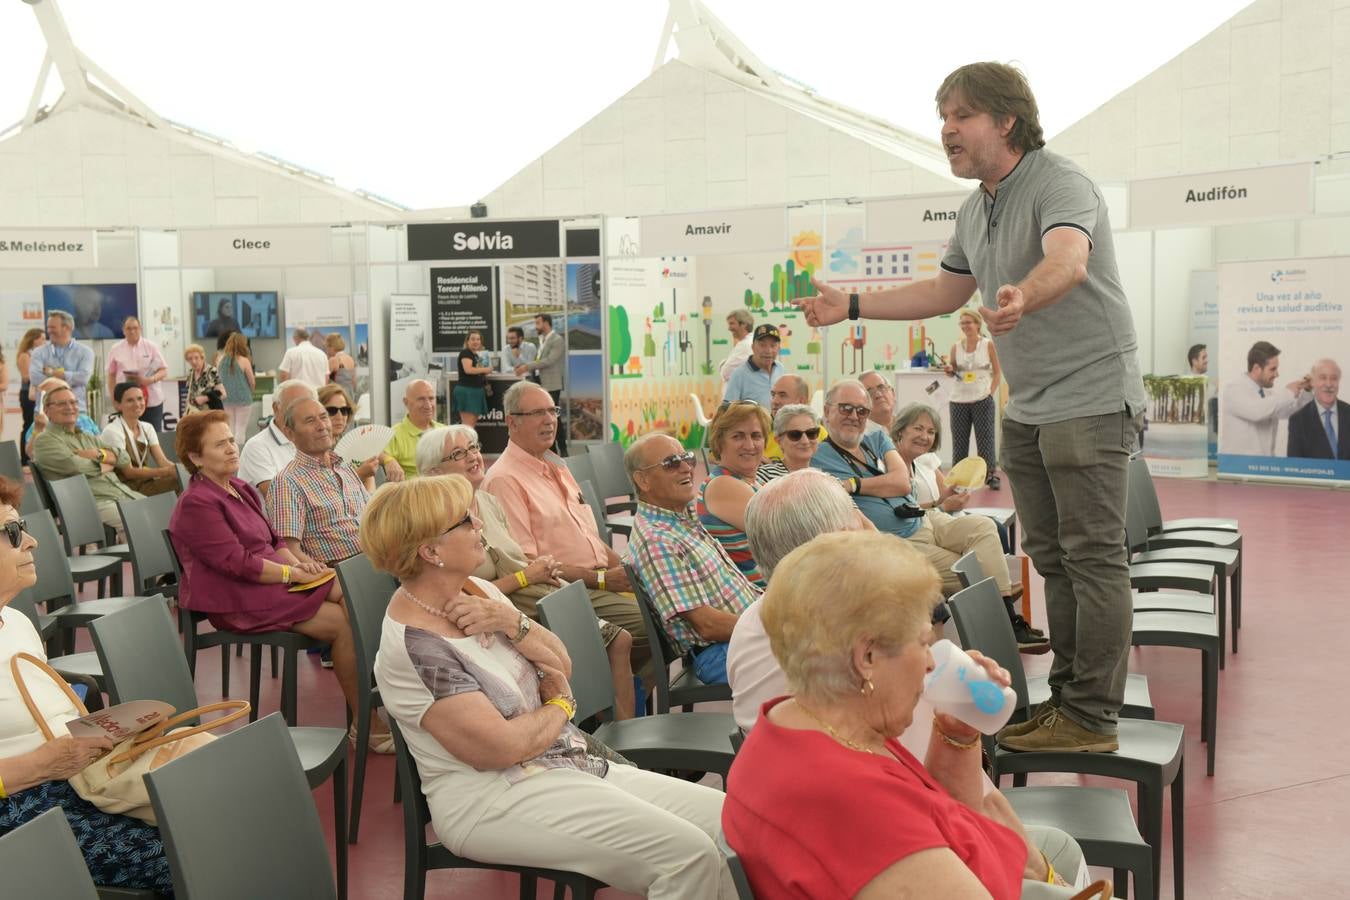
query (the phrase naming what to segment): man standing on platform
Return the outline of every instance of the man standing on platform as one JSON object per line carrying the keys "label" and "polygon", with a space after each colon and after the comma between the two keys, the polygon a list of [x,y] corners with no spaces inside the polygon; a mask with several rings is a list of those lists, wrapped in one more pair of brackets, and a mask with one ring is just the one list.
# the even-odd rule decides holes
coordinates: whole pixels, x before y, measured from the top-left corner
{"label": "man standing on platform", "polygon": [[537,374],[540,386],[549,393],[555,406],[562,410],[557,424],[555,450],[558,455],[564,458],[567,454],[565,433],[567,429],[566,403],[563,397],[564,371],[566,363],[566,354],[563,339],[553,328],[553,317],[549,314],[540,314],[535,317],[535,326],[540,338],[538,358],[515,366],[516,375],[531,373]]}
{"label": "man standing on platform", "polygon": [[953,174],[980,182],[958,212],[956,228],[936,276],[900,288],[858,295],[815,282],[820,296],[799,302],[814,327],[860,318],[920,320],[957,311],[979,288],[984,305],[979,309],[990,328],[1012,392],[1003,421],[1002,460],[1025,531],[1024,546],[1044,579],[1053,660],[1049,680],[1052,695],[1025,723],[1003,729],[998,742],[1011,750],[1116,751],[1117,719],[1122,705],[1132,629],[1132,603],[1125,546],[1126,467],[1141,426],[1145,400],[1133,324],[1116,265],[1107,206],[1099,188],[1073,162],[1045,150],[1034,96],[1020,71],[999,63],[974,63],[950,73],[936,93],[942,140]]}

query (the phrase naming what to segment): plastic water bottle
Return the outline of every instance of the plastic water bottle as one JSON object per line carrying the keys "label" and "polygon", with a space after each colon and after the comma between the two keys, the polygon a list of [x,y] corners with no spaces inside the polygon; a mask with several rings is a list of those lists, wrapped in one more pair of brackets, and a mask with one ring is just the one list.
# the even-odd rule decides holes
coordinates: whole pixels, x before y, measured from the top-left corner
{"label": "plastic water bottle", "polygon": [[991,681],[984,667],[974,662],[966,652],[949,640],[944,639],[935,643],[931,649],[935,662],[935,669],[926,676],[923,697],[931,703],[936,711],[952,716],[988,735],[992,735],[1007,723],[1016,705],[1016,692],[1010,687],[1003,687]]}

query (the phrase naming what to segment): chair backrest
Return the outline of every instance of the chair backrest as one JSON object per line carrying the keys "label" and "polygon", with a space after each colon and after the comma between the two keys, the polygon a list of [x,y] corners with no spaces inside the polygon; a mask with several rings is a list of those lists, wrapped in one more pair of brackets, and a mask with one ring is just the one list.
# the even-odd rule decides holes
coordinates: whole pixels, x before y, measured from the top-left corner
{"label": "chair backrest", "polygon": [[33,593],[33,588],[27,588],[20,592],[7,604],[9,608],[15,609],[27,616],[35,629],[41,634],[42,626],[39,613]]}
{"label": "chair backrest", "polygon": [[1133,552],[1146,549],[1148,541],[1148,531],[1136,485],[1140,478],[1132,465],[1127,475],[1126,520],[1126,546],[1129,551]]}
{"label": "chair backrest", "polygon": [[755,900],[746,874],[737,854],[728,844],[723,833],[719,830],[716,839],[717,845],[726,862],[734,883],[739,900]]}
{"label": "chair backrest", "polygon": [[415,761],[396,721],[391,716],[389,726],[394,741],[396,761],[396,778],[402,800],[405,848],[405,873],[407,863],[411,863],[414,870],[426,870],[428,866],[428,847],[426,837],[426,827],[430,820],[430,812],[420,781],[420,775]]}
{"label": "chair backrest", "polygon": [[145,775],[178,896],[198,900],[230,900],[241,897],[300,897],[335,900],[336,892],[323,832],[308,782],[282,716],[278,712],[225,735]]}
{"label": "chair backrest", "polygon": [[635,594],[645,630],[648,635],[655,681],[656,711],[660,713],[668,712],[670,708],[669,685],[669,665],[680,656],[670,639],[647,591],[636,571],[629,565],[625,564],[624,569]]}
{"label": "chair backrest", "polygon": [[951,596],[948,603],[963,648],[974,649],[993,659],[1010,673],[1013,688],[1017,695],[1018,709],[1025,709],[1029,704],[1027,683],[1016,640],[1004,603],[992,578],[985,578]]}
{"label": "chair backrest", "polygon": [[973,551],[965,554],[952,564],[951,569],[958,577],[962,585],[967,588],[986,577]]}
{"label": "chair backrest", "polygon": [[1128,487],[1129,495],[1136,503],[1145,533],[1151,534],[1162,527],[1163,519],[1159,501],[1146,460],[1141,457],[1137,457],[1130,460],[1128,472]]}
{"label": "chair backrest", "polygon": [[89,622],[92,641],[104,674],[110,701],[115,704],[137,700],[160,700],[168,703],[181,712],[199,705],[192,676],[173,621],[162,596],[154,596]]}
{"label": "chair backrest", "polygon": [[582,452],[565,457],[563,460],[569,471],[577,482],[589,481],[593,486],[596,482],[596,478],[593,463],[588,453]]}
{"label": "chair backrest", "polygon": [[25,517],[28,532],[37,542],[37,547],[32,551],[38,581],[29,589],[35,602],[40,603],[56,600],[75,600],[75,588],[64,546],[50,512],[46,510],[41,510]]}
{"label": "chair backrest", "polygon": [[171,463],[177,463],[178,461],[176,446],[176,436],[175,432],[167,431],[160,431],[157,436],[159,440],[159,445],[167,460]]}
{"label": "chair backrest", "polygon": [[161,535],[164,530],[168,528],[177,499],[175,494],[168,492],[139,499],[122,499],[117,502],[130,552],[133,576],[134,594],[161,588],[160,581],[171,579],[174,575],[173,564]]}
{"label": "chair backrest", "polygon": [[582,722],[598,713],[611,710],[616,702],[606,651],[601,638],[597,619],[584,583],[576,580],[537,602],[541,622],[563,642],[571,659],[573,669],[569,682],[577,703],[576,722]]}
{"label": "chair backrest", "polygon": [[606,543],[611,543],[612,537],[611,530],[608,524],[602,503],[591,481],[587,480],[578,480],[583,499],[592,511],[600,538]]}
{"label": "chair backrest", "polygon": [[17,441],[2,441],[0,445],[0,476],[22,483],[24,481],[21,456]]}
{"label": "chair backrest", "polygon": [[98,894],[64,811],[59,807],[49,810],[0,838],[0,868],[4,873],[4,887],[6,896],[31,900],[98,900]]}
{"label": "chair backrest", "polygon": [[636,499],[636,490],[626,471],[623,461],[624,448],[614,441],[590,445],[588,449],[596,477],[597,492],[602,500],[621,496],[629,500]]}
{"label": "chair backrest", "polygon": [[42,473],[39,467],[34,460],[30,465],[29,470],[33,483],[37,490],[40,498],[42,507],[49,510],[57,510],[52,498],[48,480]]}
{"label": "chair backrest", "polygon": [[29,514],[46,508],[44,499],[40,490],[33,483],[24,483],[24,487],[20,510],[21,515],[27,516]]}
{"label": "chair backrest", "polygon": [[49,482],[49,486],[56,511],[61,521],[67,553],[75,553],[77,549],[91,544],[102,545],[106,539],[104,528],[88,480],[81,474]]}
{"label": "chair backrest", "polygon": [[380,642],[383,619],[398,582],[393,576],[376,570],[366,555],[360,554],[338,563],[336,570],[346,601],[353,638],[358,673],[364,673],[368,682],[373,673],[375,657]]}
{"label": "chair backrest", "polygon": [[186,467],[180,462],[175,464],[178,477],[179,488],[179,492],[186,491],[189,485],[191,479],[191,475]]}

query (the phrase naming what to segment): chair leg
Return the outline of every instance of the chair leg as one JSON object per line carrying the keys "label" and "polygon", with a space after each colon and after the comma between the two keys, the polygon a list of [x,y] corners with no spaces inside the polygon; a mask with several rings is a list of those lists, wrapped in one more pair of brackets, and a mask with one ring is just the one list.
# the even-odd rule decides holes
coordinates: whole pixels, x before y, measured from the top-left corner
{"label": "chair leg", "polygon": [[273,678],[276,678],[278,673],[278,647],[275,645],[271,645],[271,673]]}
{"label": "chair leg", "polygon": [[[1183,758],[1171,787],[1173,864],[1174,870],[1174,900],[1184,900],[1184,815],[1185,775]],[[1155,884],[1159,877],[1155,874]]]}
{"label": "chair leg", "polygon": [[[290,727],[297,727],[298,713],[298,653],[289,650],[282,659],[282,695],[281,699],[283,715]],[[273,650],[277,651],[274,645]]]}
{"label": "chair leg", "polygon": [[536,900],[537,896],[537,878],[532,875],[521,873],[519,879],[519,900]]}
{"label": "chair leg", "polygon": [[[1214,660],[1215,653],[1207,650],[1202,653],[1202,663],[1204,667],[1204,677],[1202,681],[1203,698],[1202,725],[1206,731],[1207,767],[1207,775],[1213,777],[1215,770],[1217,732],[1218,672]],[[1222,645],[1222,636],[1219,643]]]}
{"label": "chair leg", "polygon": [[1231,629],[1232,653],[1236,655],[1238,651],[1238,632],[1241,626],[1241,585],[1242,581],[1241,566],[1235,570],[1232,582],[1232,616]]}
{"label": "chair leg", "polygon": [[[230,669],[231,663],[229,651],[229,645],[223,643],[220,647],[221,653],[221,698],[228,698],[230,690]],[[237,650],[242,645],[236,645]]]}
{"label": "chair leg", "polygon": [[[257,720],[259,713],[260,688],[262,655],[262,646],[254,644],[250,649],[249,697],[251,705],[249,721],[252,722]],[[288,722],[289,727],[294,727],[294,722]]]}
{"label": "chair leg", "polygon": [[1216,579],[1217,588],[1216,599],[1218,619],[1218,630],[1220,641],[1219,669],[1225,668],[1225,655],[1222,651],[1227,640],[1227,587],[1226,574],[1220,570]]}
{"label": "chair leg", "polygon": [[1152,893],[1156,897],[1160,889],[1160,874],[1162,833],[1161,786],[1156,786],[1141,780],[1137,785],[1137,796],[1138,818],[1141,835],[1149,846],[1152,869]]}
{"label": "chair leg", "polygon": [[1128,900],[1128,870],[1118,868],[1114,868],[1112,873],[1113,877],[1113,895],[1121,900]]}
{"label": "chair leg", "polygon": [[365,775],[368,758],[371,708],[370,693],[365,691],[363,696],[358,698],[358,707],[355,718],[356,742],[354,767],[352,779],[352,791],[348,842],[357,843],[363,798]]}
{"label": "chair leg", "polygon": [[333,823],[337,874],[338,900],[348,900],[348,849],[346,837],[347,825],[347,800],[346,755],[344,746],[341,758],[333,773],[332,782],[334,819]]}

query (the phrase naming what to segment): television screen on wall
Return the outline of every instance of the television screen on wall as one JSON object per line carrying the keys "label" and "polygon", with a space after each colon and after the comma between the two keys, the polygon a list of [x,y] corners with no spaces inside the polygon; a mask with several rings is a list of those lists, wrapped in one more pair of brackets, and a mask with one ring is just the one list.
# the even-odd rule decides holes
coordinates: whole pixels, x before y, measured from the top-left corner
{"label": "television screen on wall", "polygon": [[229,331],[239,331],[249,338],[278,338],[278,292],[194,292],[192,296],[194,337],[198,339],[217,338]]}
{"label": "television screen on wall", "polygon": [[124,338],[122,323],[128,316],[138,316],[137,286],[133,283],[112,283],[114,284],[43,285],[44,318],[55,310],[65,311],[75,317],[74,337],[79,340],[115,340]]}

